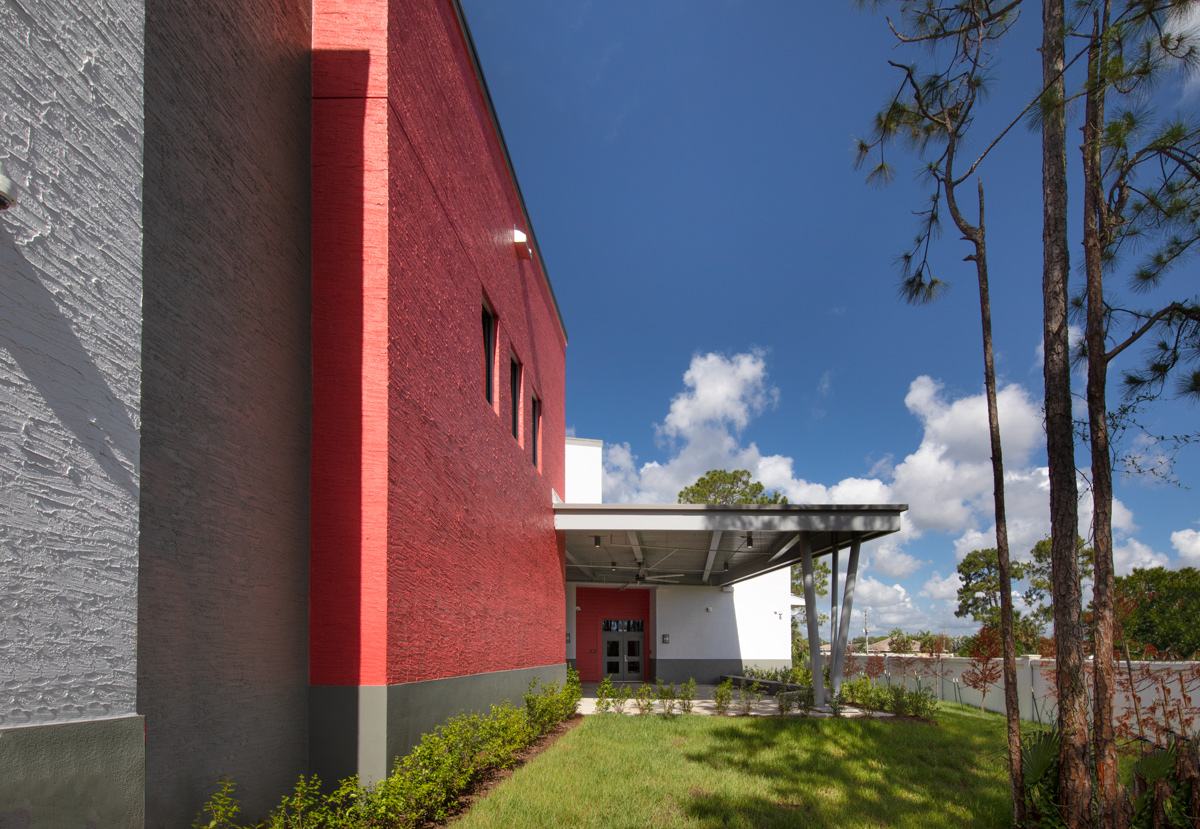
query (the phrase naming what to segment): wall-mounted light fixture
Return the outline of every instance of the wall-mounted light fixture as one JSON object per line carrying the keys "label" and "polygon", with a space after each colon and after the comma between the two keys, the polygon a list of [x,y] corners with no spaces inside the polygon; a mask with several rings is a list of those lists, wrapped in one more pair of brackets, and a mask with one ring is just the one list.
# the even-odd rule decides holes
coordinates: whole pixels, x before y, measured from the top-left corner
{"label": "wall-mounted light fixture", "polygon": [[746,540],[747,544],[746,545],[748,549],[752,549],[754,545],[753,542],[753,536],[752,532],[747,533]]}
{"label": "wall-mounted light fixture", "polygon": [[669,644],[670,640],[670,638],[669,634],[664,633],[663,635],[662,633],[662,643],[665,644]]}
{"label": "wall-mounted light fixture", "polygon": [[597,535],[593,537],[594,539],[594,547],[599,548],[601,545],[601,536]]}
{"label": "wall-mounted light fixture", "polygon": [[616,564],[615,560],[610,562],[611,570],[615,572],[616,570]]}
{"label": "wall-mounted light fixture", "polygon": [[571,643],[571,633],[567,632],[566,635],[566,643]]}
{"label": "wall-mounted light fixture", "polygon": [[729,562],[727,561],[726,561],[723,566],[723,571],[728,572],[730,568]]}
{"label": "wall-mounted light fixture", "polygon": [[532,258],[532,252],[527,240],[526,234],[520,230],[514,227],[513,232],[513,242],[518,258],[528,260]]}

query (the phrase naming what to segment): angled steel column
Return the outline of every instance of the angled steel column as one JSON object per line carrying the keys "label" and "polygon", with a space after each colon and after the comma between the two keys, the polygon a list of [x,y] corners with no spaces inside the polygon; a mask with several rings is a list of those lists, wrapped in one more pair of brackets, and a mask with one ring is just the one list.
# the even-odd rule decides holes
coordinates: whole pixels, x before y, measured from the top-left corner
{"label": "angled steel column", "polygon": [[856,575],[861,549],[861,536],[855,536],[852,542],[848,562],[840,628],[832,649],[831,685],[835,695],[840,688],[845,662],[845,658],[850,632],[851,616],[856,580]]}
{"label": "angled steel column", "polygon": [[839,574],[839,562],[838,533],[831,533],[831,544],[832,548],[831,559],[830,594],[831,598],[830,631],[831,658],[830,662],[831,670],[836,661],[834,650],[839,629],[839,613],[838,596]]}
{"label": "angled steel column", "polygon": [[815,705],[819,707],[825,705],[823,675],[821,661],[818,613],[813,570],[813,563],[810,538],[808,534],[804,532],[802,542],[802,567],[810,659],[810,666],[812,670]]}

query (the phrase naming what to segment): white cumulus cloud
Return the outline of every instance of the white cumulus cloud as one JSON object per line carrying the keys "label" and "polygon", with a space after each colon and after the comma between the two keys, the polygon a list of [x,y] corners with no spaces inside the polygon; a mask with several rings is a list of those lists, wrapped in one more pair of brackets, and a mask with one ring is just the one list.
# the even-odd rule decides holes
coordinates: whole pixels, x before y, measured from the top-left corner
{"label": "white cumulus cloud", "polygon": [[1181,558],[1185,560],[1190,566],[1200,565],[1200,531],[1193,529],[1186,529],[1171,533],[1170,537],[1172,545]]}

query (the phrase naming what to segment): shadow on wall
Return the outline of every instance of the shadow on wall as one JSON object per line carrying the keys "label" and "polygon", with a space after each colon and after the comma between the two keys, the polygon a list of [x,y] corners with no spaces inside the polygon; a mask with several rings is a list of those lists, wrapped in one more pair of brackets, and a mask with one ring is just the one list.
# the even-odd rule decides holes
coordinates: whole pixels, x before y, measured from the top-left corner
{"label": "shadow on wall", "polygon": [[0,226],[0,343],[61,423],[94,458],[108,478],[120,485],[133,500],[138,497],[136,470],[138,465],[139,435],[134,413],[122,402],[106,380],[50,290],[43,283],[39,269],[25,259],[9,228]]}

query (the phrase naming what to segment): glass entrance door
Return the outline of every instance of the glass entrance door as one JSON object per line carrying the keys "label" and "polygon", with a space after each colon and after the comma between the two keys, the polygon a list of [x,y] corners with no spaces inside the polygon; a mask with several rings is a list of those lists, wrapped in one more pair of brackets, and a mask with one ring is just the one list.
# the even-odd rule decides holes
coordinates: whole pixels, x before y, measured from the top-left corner
{"label": "glass entrance door", "polygon": [[605,620],[602,624],[602,655],[602,673],[615,681],[638,682],[644,681],[645,675],[644,642],[643,625],[641,621],[617,620]]}

